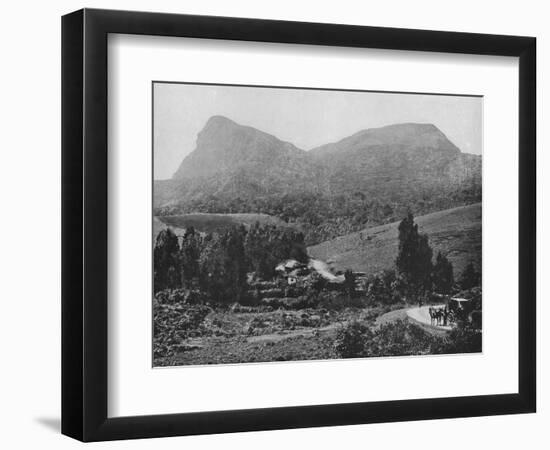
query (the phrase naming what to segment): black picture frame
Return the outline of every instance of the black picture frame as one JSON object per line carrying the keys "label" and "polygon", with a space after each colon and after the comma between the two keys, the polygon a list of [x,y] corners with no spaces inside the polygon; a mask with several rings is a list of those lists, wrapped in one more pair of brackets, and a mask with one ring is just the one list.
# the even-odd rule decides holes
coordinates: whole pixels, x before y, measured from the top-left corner
{"label": "black picture frame", "polygon": [[[536,74],[536,38],[528,37],[446,32],[234,18],[84,9],[62,17],[62,433],[83,441],[92,441],[342,425],[536,412]],[[512,56],[519,57],[519,293],[519,384],[517,393],[461,397],[305,406],[107,418],[108,385],[107,380],[107,193],[107,37],[109,33],[218,39],[436,52]]]}

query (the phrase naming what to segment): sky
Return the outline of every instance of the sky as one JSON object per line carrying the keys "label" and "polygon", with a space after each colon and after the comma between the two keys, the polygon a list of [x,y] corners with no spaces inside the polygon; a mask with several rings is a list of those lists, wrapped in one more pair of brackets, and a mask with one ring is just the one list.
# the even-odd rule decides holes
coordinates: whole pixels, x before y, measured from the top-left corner
{"label": "sky", "polygon": [[158,180],[171,178],[185,156],[194,150],[198,133],[213,115],[223,115],[240,124],[254,127],[305,150],[342,139],[361,130],[399,123],[411,122],[435,124],[462,152],[477,154],[482,153],[482,97],[415,94],[332,91],[299,89],[165,83],[154,83],[154,137],[154,178]]}

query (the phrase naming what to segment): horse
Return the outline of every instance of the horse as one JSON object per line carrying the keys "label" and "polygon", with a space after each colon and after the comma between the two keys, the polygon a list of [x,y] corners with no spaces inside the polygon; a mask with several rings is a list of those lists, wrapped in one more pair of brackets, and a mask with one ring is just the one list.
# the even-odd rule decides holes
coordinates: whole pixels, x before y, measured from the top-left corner
{"label": "horse", "polygon": [[436,324],[437,320],[437,309],[430,306],[428,309],[428,313],[430,314],[430,322],[432,325]]}
{"label": "horse", "polygon": [[437,326],[446,325],[448,317],[448,312],[445,310],[441,308],[430,308],[430,310],[431,324]]}
{"label": "horse", "polygon": [[437,309],[436,312],[436,323],[439,327],[441,325],[443,317],[443,313],[442,313],[441,309]]}
{"label": "horse", "polygon": [[443,325],[446,326],[447,326],[450,312],[447,307],[446,305],[445,307],[442,314],[443,314]]}

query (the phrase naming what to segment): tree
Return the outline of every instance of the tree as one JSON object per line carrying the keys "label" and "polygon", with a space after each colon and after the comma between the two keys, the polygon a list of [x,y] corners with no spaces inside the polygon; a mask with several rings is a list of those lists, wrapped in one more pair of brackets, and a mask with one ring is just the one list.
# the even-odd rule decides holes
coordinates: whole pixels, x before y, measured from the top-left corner
{"label": "tree", "polygon": [[214,302],[222,302],[227,282],[225,255],[220,239],[215,236],[211,236],[203,249],[199,258],[199,285],[201,290],[209,295]]}
{"label": "tree", "polygon": [[481,274],[475,270],[473,262],[469,262],[462,273],[458,283],[461,289],[465,290],[470,289],[477,286],[480,286],[481,282]]}
{"label": "tree", "polygon": [[394,294],[394,285],[396,281],[394,270],[386,270],[380,272],[373,276],[368,284],[366,296],[370,303],[390,304],[397,300],[397,298]]}
{"label": "tree", "polygon": [[410,294],[415,295],[420,295],[431,287],[432,257],[432,250],[429,245],[427,235],[418,233],[418,225],[414,223],[414,218],[411,212],[400,223],[398,229],[398,254],[395,263],[397,275],[404,281]]}
{"label": "tree", "polygon": [[242,227],[235,227],[220,235],[211,236],[206,242],[198,260],[199,268],[199,285],[202,291],[207,292],[213,301],[219,303],[242,302],[246,289],[247,265],[244,247],[244,237],[247,231]]}
{"label": "tree", "polygon": [[154,261],[154,289],[155,293],[168,288],[174,288],[179,287],[181,281],[180,277],[179,256],[179,249],[178,238],[169,227],[159,233],[156,240],[153,257]]}
{"label": "tree", "polygon": [[309,259],[306,246],[304,241],[304,237],[303,233],[299,232],[289,229],[285,230],[287,238],[290,242],[288,257],[296,260],[303,263],[308,263]]}
{"label": "tree", "polygon": [[308,285],[317,293],[321,292],[322,290],[326,288],[328,283],[326,279],[316,271],[313,271],[310,276],[308,280]]}
{"label": "tree", "polygon": [[232,228],[222,236],[222,245],[224,252],[224,263],[225,265],[224,274],[226,278],[225,282],[226,294],[230,302],[241,302],[246,291],[247,265],[244,246],[244,237],[246,233],[244,226]]}
{"label": "tree", "polygon": [[451,290],[454,283],[453,267],[451,262],[444,256],[439,251],[436,258],[436,262],[433,268],[432,277],[433,285],[436,292],[443,294],[449,294]]}
{"label": "tree", "polygon": [[349,269],[345,271],[344,276],[344,281],[343,285],[346,292],[349,298],[355,297],[356,291],[356,279],[355,274]]}
{"label": "tree", "polygon": [[250,270],[254,271],[259,278],[266,279],[272,278],[275,274],[275,268],[278,263],[287,259],[295,259],[303,263],[309,260],[303,234],[288,228],[283,229],[267,225],[262,227],[257,221],[249,230],[244,240],[244,245],[246,257]]}
{"label": "tree", "polygon": [[275,273],[276,264],[281,261],[271,252],[272,243],[269,241],[272,239],[269,228],[260,226],[258,221],[249,229],[244,242],[245,254],[250,268],[259,278],[266,279],[272,278]]}
{"label": "tree", "polygon": [[185,286],[189,288],[198,277],[199,275],[199,259],[201,252],[202,243],[201,236],[195,232],[194,227],[190,226],[186,231],[181,244],[180,255],[180,265],[182,276],[182,281]]}
{"label": "tree", "polygon": [[354,358],[363,356],[365,344],[368,340],[372,339],[373,334],[369,328],[364,324],[357,321],[353,321],[343,326],[337,330],[333,346],[335,353],[342,358]]}

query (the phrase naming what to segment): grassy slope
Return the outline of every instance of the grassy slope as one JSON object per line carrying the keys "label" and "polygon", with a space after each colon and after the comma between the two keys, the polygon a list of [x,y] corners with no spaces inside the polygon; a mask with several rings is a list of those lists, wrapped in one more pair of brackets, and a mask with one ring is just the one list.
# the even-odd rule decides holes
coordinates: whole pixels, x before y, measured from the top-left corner
{"label": "grassy slope", "polygon": [[[327,261],[336,270],[352,269],[370,274],[392,267],[397,254],[398,228],[398,221],[336,238],[308,248],[309,254],[313,257]],[[445,254],[453,264],[455,276],[461,273],[466,264],[471,260],[480,268],[481,262],[481,202],[471,205],[450,209],[433,213],[415,218],[421,233],[427,233],[435,256],[438,250]]]}
{"label": "grassy slope", "polygon": [[196,213],[194,214],[188,214],[172,216],[161,216],[155,217],[153,232],[155,235],[164,227],[169,226],[173,229],[183,230],[188,227],[192,226],[197,230],[203,232],[218,232],[242,224],[249,226],[257,222],[263,225],[267,224],[281,226],[290,226],[283,221],[275,217],[265,214],[242,213],[240,214],[218,214]]}

